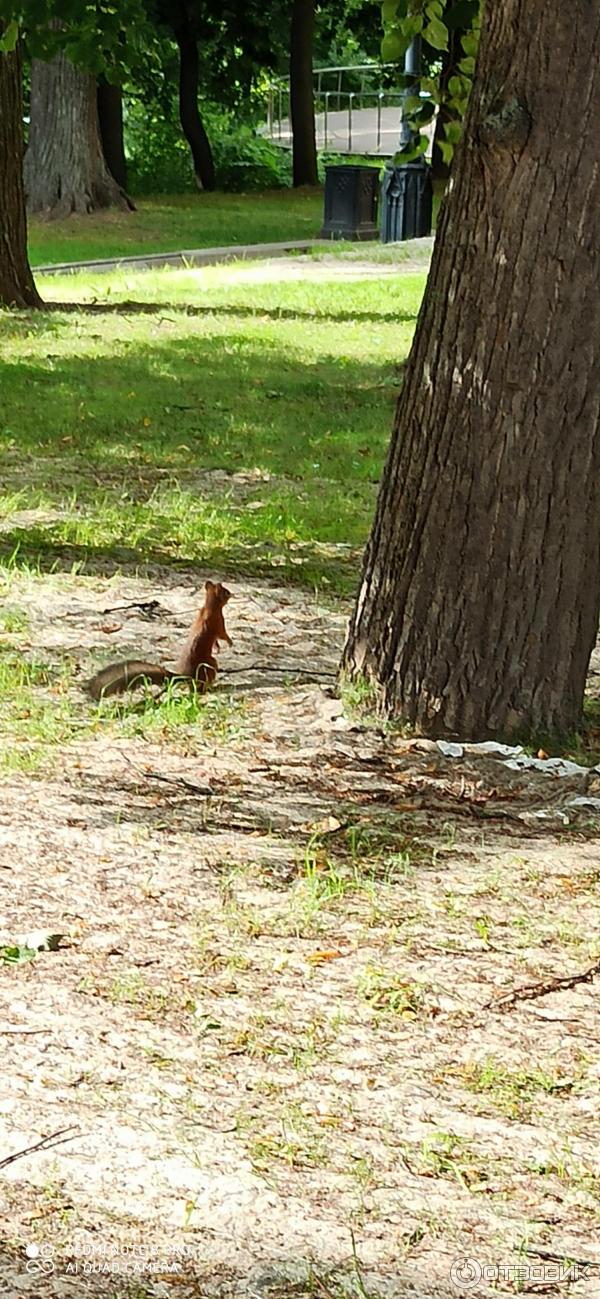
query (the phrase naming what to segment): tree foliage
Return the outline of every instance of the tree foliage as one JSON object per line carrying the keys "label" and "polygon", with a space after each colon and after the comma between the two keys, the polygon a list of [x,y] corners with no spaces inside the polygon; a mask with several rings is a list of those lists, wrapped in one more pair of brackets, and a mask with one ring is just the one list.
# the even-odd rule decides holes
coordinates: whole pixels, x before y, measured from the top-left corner
{"label": "tree foliage", "polygon": [[[414,156],[425,151],[428,142],[421,129],[431,122],[438,107],[445,106],[444,137],[439,144],[444,160],[449,163],[462,131],[462,123],[472,86],[479,37],[481,0],[383,0],[381,10],[384,33],[381,43],[381,57],[386,62],[400,61],[413,40],[419,37],[428,51],[430,70],[419,77],[409,76],[411,94],[403,102],[416,138],[407,155]],[[442,55],[448,49],[452,31],[461,31],[462,55],[444,88],[441,81]]]}
{"label": "tree foliage", "polygon": [[103,0],[91,5],[84,0],[14,0],[0,0],[0,19],[8,24],[3,39],[16,39],[17,30],[22,33],[29,56],[48,61],[61,51],[74,63],[97,75],[105,72],[115,81],[121,81],[154,57],[154,33],[142,0],[119,0],[119,4]]}

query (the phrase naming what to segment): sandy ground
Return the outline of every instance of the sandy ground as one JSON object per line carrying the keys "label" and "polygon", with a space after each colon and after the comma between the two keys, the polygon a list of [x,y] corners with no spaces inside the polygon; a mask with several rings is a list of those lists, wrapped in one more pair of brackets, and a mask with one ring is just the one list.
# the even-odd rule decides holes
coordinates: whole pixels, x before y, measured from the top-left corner
{"label": "sandy ground", "polygon": [[[61,935],[31,961],[2,967],[0,1149],[5,1157],[66,1128],[64,1142],[17,1159],[2,1171],[0,1294],[36,1296],[211,1296],[257,1299],[533,1294],[597,1297],[600,1283],[597,982],[496,1007],[495,999],[513,989],[584,971],[598,956],[600,840],[590,808],[570,800],[599,794],[599,775],[516,772],[490,756],[445,757],[434,744],[407,741],[347,721],[323,671],[334,673],[346,620],[289,589],[238,583],[221,574],[234,591],[228,623],[235,647],[225,651],[210,724],[148,735],[130,709],[127,735],[101,717],[95,733],[55,751],[50,768],[3,778],[0,808],[1,943]],[[194,585],[63,577],[30,582],[16,597],[33,619],[27,652],[76,663],[82,680],[93,664],[130,652],[172,657],[195,602]],[[154,617],[118,606],[158,599]],[[72,691],[83,720],[93,708],[74,683]],[[249,667],[256,663],[288,670],[280,675]]]}

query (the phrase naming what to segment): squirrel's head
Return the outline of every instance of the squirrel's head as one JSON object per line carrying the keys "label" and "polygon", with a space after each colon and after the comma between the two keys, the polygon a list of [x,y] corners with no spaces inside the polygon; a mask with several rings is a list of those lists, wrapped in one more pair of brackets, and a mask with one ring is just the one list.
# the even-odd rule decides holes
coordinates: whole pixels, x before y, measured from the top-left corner
{"label": "squirrel's head", "polygon": [[206,598],[208,603],[216,604],[222,607],[228,602],[231,597],[231,593],[221,582],[215,583],[208,579],[205,584]]}

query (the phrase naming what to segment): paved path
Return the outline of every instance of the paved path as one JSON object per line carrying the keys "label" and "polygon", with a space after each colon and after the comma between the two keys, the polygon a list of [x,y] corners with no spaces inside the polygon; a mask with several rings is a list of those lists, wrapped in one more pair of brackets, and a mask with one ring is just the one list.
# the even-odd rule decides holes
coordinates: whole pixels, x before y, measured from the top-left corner
{"label": "paved path", "polygon": [[331,241],[315,239],[277,243],[224,246],[191,250],[129,256],[121,258],[101,259],[37,266],[33,268],[35,274],[53,274],[73,272],[80,270],[109,271],[120,268],[144,269],[159,268],[163,266],[194,266],[243,259],[259,259],[264,257],[283,256],[289,253],[306,252],[315,247],[331,247]]}
{"label": "paved path", "polygon": [[[317,147],[341,153],[372,155],[376,158],[391,157],[399,147],[400,111],[398,107],[383,107],[379,115],[374,107],[350,112],[346,109],[328,113],[326,119],[324,114],[317,114],[315,120]],[[291,147],[292,141],[291,122],[284,118],[280,123],[274,122],[271,134],[266,126],[260,132],[282,146]],[[430,141],[427,153],[430,155],[434,124],[425,129]]]}
{"label": "paved path", "polygon": [[[309,240],[275,243],[227,246],[153,254],[148,254],[101,260],[84,261],[38,266],[33,267],[35,276],[72,273],[82,270],[103,272],[123,268],[139,270],[173,266],[178,267],[199,266],[243,260],[265,261],[265,259],[284,258],[291,253],[299,255],[309,253],[315,249],[332,251],[332,240],[313,239]],[[402,258],[391,264],[393,270],[415,269],[415,260],[420,268],[426,263],[432,247],[432,237],[404,242],[394,246],[403,252]],[[381,268],[382,274],[390,263],[367,257],[369,248],[380,250],[382,246],[376,241],[364,241],[365,256],[362,261]],[[341,266],[340,255],[332,254],[329,261]],[[306,275],[309,263],[304,262],[302,274]],[[295,256],[288,261],[290,267],[298,260]],[[352,247],[356,250],[362,245],[358,242]]]}

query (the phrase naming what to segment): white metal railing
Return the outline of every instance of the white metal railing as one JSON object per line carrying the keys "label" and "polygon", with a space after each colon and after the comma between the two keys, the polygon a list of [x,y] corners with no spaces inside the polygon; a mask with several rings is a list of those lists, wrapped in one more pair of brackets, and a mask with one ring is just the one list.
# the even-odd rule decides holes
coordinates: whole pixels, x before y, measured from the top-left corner
{"label": "white metal railing", "polygon": [[[398,64],[367,63],[359,65],[336,66],[313,69],[315,111],[319,148],[332,148],[341,152],[352,152],[356,136],[355,125],[357,112],[361,112],[360,135],[365,137],[369,146],[360,150],[365,153],[394,152],[398,144],[390,142],[390,149],[382,150],[382,137],[391,133],[383,124],[383,111],[388,108],[400,113],[401,93],[397,86],[385,86],[381,84],[388,79],[391,83],[398,72]],[[280,77],[269,84],[267,102],[267,124],[262,133],[285,148],[291,144],[290,101],[290,77]]]}

